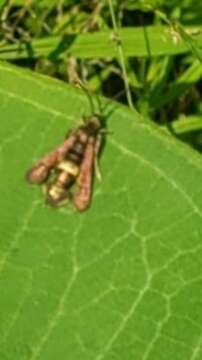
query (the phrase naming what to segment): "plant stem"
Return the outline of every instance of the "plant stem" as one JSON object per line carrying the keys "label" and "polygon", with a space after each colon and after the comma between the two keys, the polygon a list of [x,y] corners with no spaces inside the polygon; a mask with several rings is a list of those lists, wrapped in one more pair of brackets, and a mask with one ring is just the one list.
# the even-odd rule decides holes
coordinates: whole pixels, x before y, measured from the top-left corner
{"label": "plant stem", "polygon": [[122,71],[125,88],[128,104],[132,110],[134,110],[134,106],[132,100],[132,98],[129,85],[126,68],[124,54],[122,44],[119,36],[117,23],[116,21],[112,0],[108,0],[108,3],[110,11],[112,23],[114,31],[117,36],[116,40],[118,52],[119,53],[120,63]]}

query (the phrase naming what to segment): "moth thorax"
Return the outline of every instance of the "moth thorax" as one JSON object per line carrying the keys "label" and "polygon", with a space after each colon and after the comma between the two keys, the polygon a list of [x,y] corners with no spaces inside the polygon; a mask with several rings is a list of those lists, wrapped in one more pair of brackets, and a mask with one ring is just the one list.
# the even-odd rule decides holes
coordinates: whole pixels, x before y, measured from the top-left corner
{"label": "moth thorax", "polygon": [[79,156],[82,156],[87,143],[87,142],[85,143],[77,142],[72,150],[71,153],[73,153]]}
{"label": "moth thorax", "polygon": [[86,144],[88,140],[88,134],[85,128],[81,128],[83,129],[80,129],[77,136],[78,136],[78,140],[77,144],[79,142],[83,144]]}
{"label": "moth thorax", "polygon": [[79,172],[79,168],[78,165],[71,161],[65,160],[63,161],[62,161],[58,164],[57,168],[60,170],[64,171],[69,174],[75,177],[77,176]]}
{"label": "moth thorax", "polygon": [[87,130],[89,135],[96,136],[98,132],[99,132],[101,128],[100,121],[99,117],[96,115],[94,115],[89,121],[87,126]]}

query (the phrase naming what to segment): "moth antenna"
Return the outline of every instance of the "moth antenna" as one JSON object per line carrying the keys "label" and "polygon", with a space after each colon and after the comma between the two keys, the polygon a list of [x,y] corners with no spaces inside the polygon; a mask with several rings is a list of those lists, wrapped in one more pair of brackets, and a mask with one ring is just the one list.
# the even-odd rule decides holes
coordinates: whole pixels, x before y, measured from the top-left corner
{"label": "moth antenna", "polygon": [[77,83],[78,87],[80,87],[86,94],[88,98],[91,108],[91,112],[94,113],[95,113],[95,108],[94,104],[92,100],[92,97],[89,91],[89,90],[85,84],[79,79],[78,79]]}

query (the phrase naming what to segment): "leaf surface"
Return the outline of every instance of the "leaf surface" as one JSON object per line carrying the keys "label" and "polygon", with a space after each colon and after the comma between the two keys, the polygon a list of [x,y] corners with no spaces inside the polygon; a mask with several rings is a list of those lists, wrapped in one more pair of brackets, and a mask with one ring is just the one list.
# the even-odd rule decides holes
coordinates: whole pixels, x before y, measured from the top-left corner
{"label": "leaf surface", "polygon": [[202,356],[202,309],[201,305],[202,291],[202,248],[201,244],[202,226],[202,206],[201,191],[202,163],[200,157],[191,150],[125,108],[107,101],[103,102],[103,115],[106,119],[109,132],[106,136],[106,144],[101,157],[102,183],[95,183],[92,207],[83,214],[78,214],[69,206],[55,210],[44,205],[43,196],[39,187],[27,185],[23,177],[26,171],[34,162],[61,142],[68,129],[78,124],[82,115],[90,114],[92,110],[86,94],[56,81],[0,63],[0,80],[1,112],[0,135],[1,140],[0,155],[1,180],[0,251],[0,359],[5,360],[67,360],[121,360],[125,359],[164,360],[199,360]]}

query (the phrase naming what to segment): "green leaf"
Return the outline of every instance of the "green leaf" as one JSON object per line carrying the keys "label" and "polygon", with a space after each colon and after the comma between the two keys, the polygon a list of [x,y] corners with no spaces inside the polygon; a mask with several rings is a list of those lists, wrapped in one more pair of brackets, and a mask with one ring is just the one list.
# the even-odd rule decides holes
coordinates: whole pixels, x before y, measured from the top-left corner
{"label": "green leaf", "polygon": [[[75,33],[67,34],[62,38],[59,36],[55,36],[34,40],[30,43],[26,44],[22,43],[9,45],[3,45],[0,49],[0,58],[5,59],[34,58],[42,56],[60,57],[64,55],[64,53],[69,54],[78,58],[94,58],[117,57],[118,55],[116,41],[114,41],[113,31],[99,31],[101,32],[79,34]],[[186,42],[182,39],[176,44],[170,26],[146,26],[148,27],[126,28],[121,28],[119,32],[123,47],[125,56],[129,57],[140,56],[145,56],[150,57],[164,55],[173,55],[186,53],[191,51]],[[195,44],[200,49],[202,46],[202,30],[200,25],[196,27],[185,27],[185,31],[189,32],[192,36]]]}
{"label": "green leaf", "polygon": [[25,171],[41,156],[61,142],[68,128],[78,124],[81,116],[91,113],[88,97],[83,92],[56,81],[4,64],[0,64],[1,121],[0,126],[1,143],[0,152],[1,181],[0,248],[0,360],[67,360],[113,360],[133,359],[156,360],[200,360],[202,353],[201,328],[202,316],[201,304],[202,292],[202,248],[201,244],[202,226],[202,201],[201,194],[202,160],[195,152],[145,121],[124,107],[102,100],[103,110],[109,132],[106,136],[106,144],[101,157],[102,182],[95,184],[92,205],[89,211],[79,215],[69,206],[59,209],[52,209],[45,206],[40,187],[27,185],[24,179]]}
{"label": "green leaf", "polygon": [[174,132],[179,135],[185,133],[200,130],[202,130],[202,116],[198,115],[186,116],[182,115],[177,119],[173,121],[172,122],[172,126],[171,126]]}
{"label": "green leaf", "polygon": [[[172,103],[178,99],[183,95],[187,93],[189,90],[196,82],[200,81],[202,74],[202,65],[198,60],[194,60],[189,66],[175,81],[171,83],[168,89],[168,91],[160,88],[159,90],[156,86],[150,94],[150,100],[149,98],[150,107],[152,108],[159,109],[163,106],[167,104],[171,104]],[[161,77],[159,75],[160,79],[161,81]],[[168,72],[167,75],[168,77]],[[163,92],[163,96],[162,95]]]}

